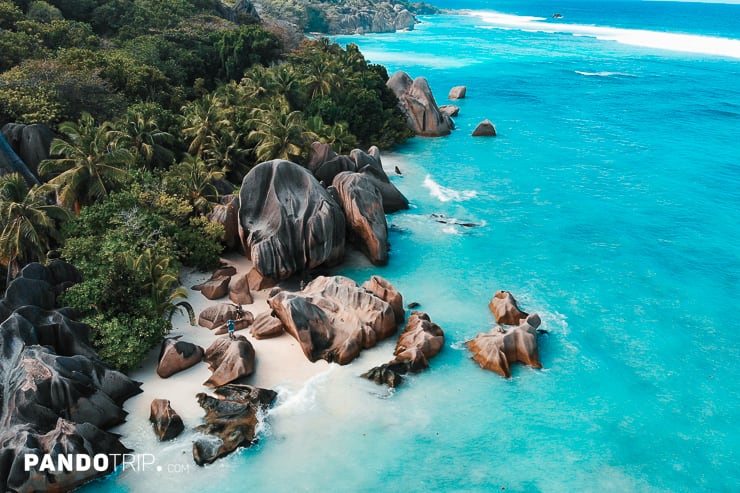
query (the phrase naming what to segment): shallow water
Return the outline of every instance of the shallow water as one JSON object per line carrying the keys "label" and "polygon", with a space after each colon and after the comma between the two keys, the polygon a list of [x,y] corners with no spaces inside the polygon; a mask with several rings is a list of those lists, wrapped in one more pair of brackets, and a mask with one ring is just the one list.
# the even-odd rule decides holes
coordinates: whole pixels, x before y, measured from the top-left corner
{"label": "shallow water", "polygon": [[[732,56],[717,56],[717,45],[732,50],[734,44],[723,40],[700,53],[663,50],[565,32],[542,32],[531,28],[531,18],[492,24],[490,15],[429,17],[411,33],[338,38],[341,43],[356,42],[369,60],[428,79],[441,105],[452,85],[468,86],[452,136],[436,139],[416,138],[383,160],[387,170],[397,165],[404,175],[391,177],[412,202],[411,210],[389,216],[392,246],[389,266],[379,269],[357,259],[338,272],[362,281],[375,272],[394,282],[408,302],[417,301],[445,331],[448,344],[429,369],[393,393],[357,377],[369,367],[391,358],[394,341],[388,341],[345,368],[333,366],[302,390],[284,389],[258,445],[202,469],[194,467],[177,474],[126,474],[91,485],[86,491],[261,491],[616,491],[734,491],[740,483],[739,397],[737,300],[740,294],[740,152],[740,61]],[[511,290],[525,310],[539,313],[549,334],[539,337],[543,371],[516,366],[510,381],[477,367],[462,343],[494,325],[486,304],[497,289]],[[648,16],[659,6],[615,1],[600,11],[587,2],[570,2],[563,23],[691,34],[690,45],[703,33],[739,42],[740,31],[726,13],[740,20],[740,6],[663,5],[665,17]],[[547,19],[553,7],[527,3],[500,3],[503,12]],[[498,137],[472,139],[470,132],[484,117],[494,121]],[[170,448],[185,457],[191,435]],[[492,4],[468,2],[461,7],[495,9]],[[163,460],[175,461],[175,452],[162,451]],[[687,12],[703,18],[697,27]]]}

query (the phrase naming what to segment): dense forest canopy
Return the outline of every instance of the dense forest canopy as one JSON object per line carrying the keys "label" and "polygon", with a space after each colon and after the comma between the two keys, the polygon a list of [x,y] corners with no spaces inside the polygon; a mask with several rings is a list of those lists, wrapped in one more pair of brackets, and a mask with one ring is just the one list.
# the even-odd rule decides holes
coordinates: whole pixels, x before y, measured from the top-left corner
{"label": "dense forest canopy", "polygon": [[216,265],[223,248],[223,228],[208,217],[256,163],[282,157],[303,165],[313,140],[328,143],[338,152],[374,145],[387,149],[411,136],[392,92],[385,85],[388,75],[382,66],[368,64],[354,44],[343,48],[325,39],[305,40],[298,46],[283,24],[265,23],[249,13],[213,0],[92,0],[0,1],[0,123],[45,124],[55,132],[50,158],[37,167],[41,184],[27,183],[17,173],[0,176],[0,260],[9,280],[28,262],[45,259],[52,250],[82,270],[84,281],[66,292],[61,302],[72,307],[94,328],[93,338],[103,358],[118,369],[134,368],[171,327],[168,317],[186,294],[177,287],[180,266],[187,265],[204,269]]}

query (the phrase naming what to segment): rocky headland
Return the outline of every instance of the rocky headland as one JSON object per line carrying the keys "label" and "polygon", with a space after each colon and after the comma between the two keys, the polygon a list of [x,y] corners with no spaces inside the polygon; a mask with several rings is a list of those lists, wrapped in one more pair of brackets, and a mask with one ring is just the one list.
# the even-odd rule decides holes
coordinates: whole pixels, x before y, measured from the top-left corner
{"label": "rocky headland", "polygon": [[[90,327],[74,320],[74,314],[67,310],[54,307],[56,296],[67,287],[80,280],[79,275],[71,265],[55,259],[47,267],[37,263],[28,264],[8,287],[0,305],[0,379],[2,391],[0,442],[2,446],[0,457],[0,491],[39,491],[54,492],[69,491],[92,479],[106,475],[116,468],[115,455],[131,452],[120,440],[119,436],[106,430],[125,421],[124,401],[140,392],[140,385],[123,374],[111,369],[97,358],[97,354],[90,344]],[[24,467],[29,456],[36,456],[38,465],[48,455],[57,463],[57,457],[66,454],[106,455],[109,459],[104,468],[79,469],[72,472]]]}
{"label": "rocky headland", "polygon": [[385,33],[413,29],[418,22],[417,15],[428,15],[438,13],[438,9],[422,2],[408,2],[404,1],[393,3],[374,0],[362,0],[340,3],[318,0],[305,0],[287,5],[281,0],[258,0],[253,2],[254,9],[263,20],[275,19],[290,23],[297,30],[308,33],[343,34]]}

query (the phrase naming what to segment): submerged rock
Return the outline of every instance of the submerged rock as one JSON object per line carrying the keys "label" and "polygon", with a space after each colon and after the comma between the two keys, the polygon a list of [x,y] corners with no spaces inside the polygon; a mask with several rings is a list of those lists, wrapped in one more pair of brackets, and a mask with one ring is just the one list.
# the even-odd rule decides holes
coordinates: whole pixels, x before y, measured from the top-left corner
{"label": "submerged rock", "polygon": [[459,115],[460,107],[455,105],[443,105],[439,107],[440,112],[448,116],[449,117],[455,117]]}
{"label": "submerged rock", "polygon": [[240,221],[249,255],[255,267],[263,276],[277,280],[286,279],[292,275],[324,264],[335,265],[344,257],[345,221],[341,208],[336,202],[306,169],[292,162],[281,160],[273,160],[256,165],[244,178],[240,192]]}
{"label": "submerged rock", "polygon": [[460,99],[464,99],[466,96],[466,86],[455,86],[449,91],[448,95],[448,99],[453,100]]}
{"label": "submerged rock", "polygon": [[390,336],[396,329],[395,315],[390,304],[364,289],[360,288],[353,280],[342,276],[326,277],[321,276],[310,282],[302,291],[294,293],[283,291],[268,299],[268,303],[277,317],[282,321],[286,331],[298,341],[305,355],[311,362],[321,359],[345,365],[358,356],[361,350],[375,346],[377,342]]}
{"label": "submerged rock", "polygon": [[473,340],[466,342],[466,345],[473,354],[473,359],[483,368],[497,373],[506,378],[511,378],[511,364],[518,361],[535,368],[542,368],[539,358],[537,339],[537,329],[541,322],[538,314],[532,314],[521,320],[521,325],[505,331],[501,328],[497,327],[486,333],[481,333]]}

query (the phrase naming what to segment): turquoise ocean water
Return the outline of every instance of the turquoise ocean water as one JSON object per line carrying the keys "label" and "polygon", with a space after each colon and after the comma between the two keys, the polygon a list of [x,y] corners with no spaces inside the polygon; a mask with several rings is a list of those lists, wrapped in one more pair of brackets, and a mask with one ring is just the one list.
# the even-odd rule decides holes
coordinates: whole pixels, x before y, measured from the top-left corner
{"label": "turquoise ocean water", "polygon": [[[361,281],[376,272],[391,280],[409,301],[417,301],[446,332],[447,344],[428,372],[413,377],[393,394],[357,377],[370,366],[369,356],[318,377],[303,387],[282,389],[278,405],[268,418],[260,443],[203,469],[142,478],[130,473],[93,484],[85,491],[368,491],[461,491],[553,492],[570,491],[740,491],[740,322],[740,6],[659,2],[470,2],[442,2],[443,7],[472,9],[468,15],[427,16],[414,32],[337,38],[340,43],[356,42],[369,60],[428,79],[440,105],[447,103],[447,91],[456,84],[468,87],[453,134],[440,139],[415,138],[385,160],[405,173],[393,180],[412,202],[412,210],[390,216],[392,249],[389,266],[378,269],[358,261],[339,271]],[[510,289],[525,310],[539,313],[549,334],[539,337],[543,371],[517,366],[510,381],[477,367],[462,343],[494,325],[486,304],[497,289]],[[475,140],[469,134],[484,117],[494,121],[499,137]],[[432,213],[480,225],[470,228],[436,222]],[[394,340],[377,349],[373,361],[390,359]]]}

